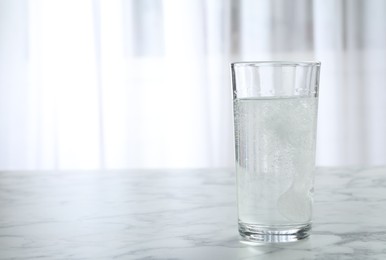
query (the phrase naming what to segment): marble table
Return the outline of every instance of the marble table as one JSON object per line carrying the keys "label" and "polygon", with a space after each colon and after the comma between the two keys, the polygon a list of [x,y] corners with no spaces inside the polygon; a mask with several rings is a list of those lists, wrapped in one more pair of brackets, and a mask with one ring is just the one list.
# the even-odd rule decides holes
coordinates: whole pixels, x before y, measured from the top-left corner
{"label": "marble table", "polygon": [[153,170],[93,172],[89,171],[55,172],[0,172],[0,259],[222,259],[386,259],[386,167],[361,169],[335,168],[321,168],[317,170],[315,192],[314,228],[311,237],[303,241],[284,244],[251,246],[239,242],[236,211],[234,174],[232,170]]}

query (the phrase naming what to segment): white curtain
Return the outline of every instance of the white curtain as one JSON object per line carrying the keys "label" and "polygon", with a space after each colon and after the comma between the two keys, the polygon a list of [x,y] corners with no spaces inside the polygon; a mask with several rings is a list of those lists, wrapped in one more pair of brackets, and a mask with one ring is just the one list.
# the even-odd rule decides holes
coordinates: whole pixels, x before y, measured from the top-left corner
{"label": "white curtain", "polygon": [[386,9],[386,0],[242,0],[238,1],[226,0],[0,0],[0,170],[36,169],[182,168],[228,167],[233,165],[232,119],[229,62],[239,60],[318,60],[322,61],[317,156],[318,166],[386,164]]}

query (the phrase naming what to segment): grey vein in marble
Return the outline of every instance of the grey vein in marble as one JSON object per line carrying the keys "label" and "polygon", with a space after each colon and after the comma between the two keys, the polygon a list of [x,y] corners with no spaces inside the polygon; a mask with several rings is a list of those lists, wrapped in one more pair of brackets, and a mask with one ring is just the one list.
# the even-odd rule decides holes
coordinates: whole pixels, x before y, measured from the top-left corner
{"label": "grey vein in marble", "polygon": [[313,233],[308,240],[286,244],[252,246],[240,243],[237,228],[234,174],[229,170],[133,171],[81,172],[0,172],[0,259],[290,259],[386,259],[386,167],[366,169],[318,169],[316,177]]}

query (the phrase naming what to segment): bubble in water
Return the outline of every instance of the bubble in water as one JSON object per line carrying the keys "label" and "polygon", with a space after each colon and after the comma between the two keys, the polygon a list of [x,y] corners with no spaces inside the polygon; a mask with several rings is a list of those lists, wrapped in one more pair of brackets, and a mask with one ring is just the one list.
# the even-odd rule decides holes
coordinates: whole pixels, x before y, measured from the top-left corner
{"label": "bubble in water", "polygon": [[295,222],[300,223],[308,222],[311,217],[311,206],[312,202],[309,191],[312,187],[314,161],[315,127],[317,100],[312,97],[297,97],[285,98],[259,99],[239,99],[235,101],[235,132],[238,187],[239,217],[241,221],[249,223],[272,224],[284,225]]}

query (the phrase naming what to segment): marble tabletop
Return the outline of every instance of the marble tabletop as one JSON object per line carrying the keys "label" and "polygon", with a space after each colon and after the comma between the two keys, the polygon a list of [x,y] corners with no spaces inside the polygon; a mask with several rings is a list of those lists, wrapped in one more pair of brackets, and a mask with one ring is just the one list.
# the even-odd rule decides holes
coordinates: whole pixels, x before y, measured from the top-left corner
{"label": "marble tabletop", "polygon": [[240,243],[237,228],[235,179],[233,170],[161,170],[44,172],[0,172],[0,259],[223,259],[386,259],[386,167],[364,169],[332,168],[318,168],[316,176],[313,232],[310,238],[299,242],[283,244],[253,246]]}

